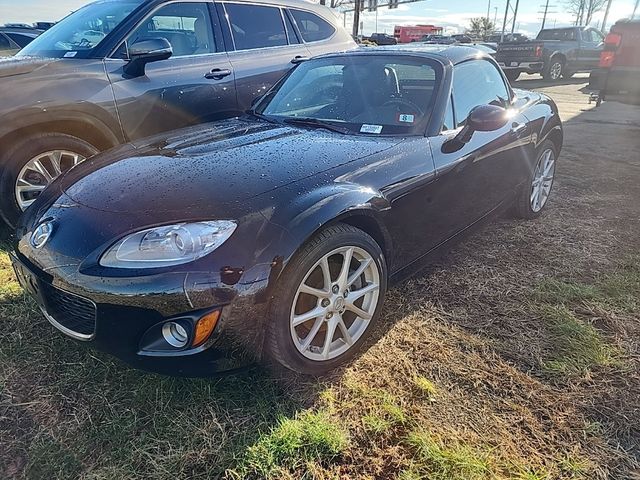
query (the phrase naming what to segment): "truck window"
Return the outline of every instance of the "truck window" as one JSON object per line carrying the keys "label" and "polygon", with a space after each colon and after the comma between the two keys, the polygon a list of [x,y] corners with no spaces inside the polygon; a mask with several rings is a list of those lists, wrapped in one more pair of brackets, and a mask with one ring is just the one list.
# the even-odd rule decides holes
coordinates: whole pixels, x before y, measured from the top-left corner
{"label": "truck window", "polygon": [[576,40],[576,30],[572,28],[568,28],[566,29],[546,29],[540,31],[537,37],[538,40],[547,40],[568,41],[572,41]]}

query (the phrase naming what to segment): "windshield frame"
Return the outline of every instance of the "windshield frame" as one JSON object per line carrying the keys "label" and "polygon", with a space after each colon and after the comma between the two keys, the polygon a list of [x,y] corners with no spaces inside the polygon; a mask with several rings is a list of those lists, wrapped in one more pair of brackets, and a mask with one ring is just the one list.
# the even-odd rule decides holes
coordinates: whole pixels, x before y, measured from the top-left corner
{"label": "windshield frame", "polygon": [[[124,37],[130,29],[132,24],[138,22],[148,9],[150,4],[149,0],[98,0],[83,6],[68,15],[58,22],[50,29],[46,31],[23,49],[15,56],[20,57],[38,57],[67,59],[103,59],[113,48],[113,43],[119,43],[121,37]],[[75,50],[76,53],[72,56],[64,56],[69,52],[64,50],[39,50],[33,51],[38,45],[38,39],[42,38],[44,40],[56,34],[56,30],[63,27],[65,22],[73,16],[82,12],[86,15],[89,9],[105,4],[133,4],[134,8],[118,23],[114,27],[100,42],[91,48],[84,50]]]}
{"label": "windshield frame", "polygon": [[360,122],[344,122],[337,120],[333,121],[329,119],[317,119],[322,122],[332,123],[337,127],[349,128],[351,135],[374,137],[405,137],[428,136],[433,129],[434,120],[438,122],[440,106],[439,97],[448,80],[446,67],[442,60],[434,56],[422,54],[418,52],[389,51],[346,52],[313,58],[302,63],[293,68],[272,87],[266,94],[261,97],[247,113],[268,121],[280,123],[289,118],[293,119],[302,117],[291,117],[283,115],[271,115],[263,113],[265,109],[296,70],[307,64],[329,60],[338,60],[336,64],[340,64],[339,60],[350,57],[385,57],[392,61],[396,59],[398,63],[402,63],[402,59],[416,59],[432,67],[435,73],[435,81],[434,88],[423,119],[413,131],[376,133],[368,133],[350,127],[354,125],[360,125]]}

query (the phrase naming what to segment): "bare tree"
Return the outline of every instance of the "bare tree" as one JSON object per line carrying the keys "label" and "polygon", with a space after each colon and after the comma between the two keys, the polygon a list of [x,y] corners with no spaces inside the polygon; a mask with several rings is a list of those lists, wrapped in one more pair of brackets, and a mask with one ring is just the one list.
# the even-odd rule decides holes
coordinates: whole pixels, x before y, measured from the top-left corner
{"label": "bare tree", "polygon": [[607,3],[607,0],[567,0],[566,5],[568,11],[576,16],[576,25],[590,25],[594,15],[603,9]]}

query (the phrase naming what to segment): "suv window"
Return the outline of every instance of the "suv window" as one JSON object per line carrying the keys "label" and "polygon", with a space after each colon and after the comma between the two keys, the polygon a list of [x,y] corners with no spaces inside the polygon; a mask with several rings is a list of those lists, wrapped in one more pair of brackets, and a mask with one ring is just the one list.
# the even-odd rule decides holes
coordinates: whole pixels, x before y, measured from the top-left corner
{"label": "suv window", "polygon": [[319,41],[327,39],[333,35],[335,31],[334,27],[323,19],[316,15],[309,12],[294,9],[290,9],[291,12],[305,42],[310,42]]}
{"label": "suv window", "polygon": [[142,40],[154,38],[165,38],[171,45],[173,49],[173,57],[177,57],[215,53],[216,49],[213,33],[212,22],[207,3],[197,3],[185,2],[169,4],[155,11],[134,30],[127,40],[127,45],[130,46]]}
{"label": "suv window", "polygon": [[26,46],[32,41],[34,37],[32,37],[18,33],[7,33],[6,35],[23,49]]}
{"label": "suv window", "polygon": [[287,38],[280,9],[274,7],[228,3],[225,6],[236,50],[243,50],[287,45]]}
{"label": "suv window", "polygon": [[10,48],[10,44],[8,39],[1,33],[0,34],[0,50],[7,50]]}
{"label": "suv window", "polygon": [[510,95],[502,76],[496,67],[487,60],[472,60],[458,65],[454,68],[453,91],[454,105],[458,127],[464,125],[471,110],[478,105],[492,104],[503,106],[509,101]]}

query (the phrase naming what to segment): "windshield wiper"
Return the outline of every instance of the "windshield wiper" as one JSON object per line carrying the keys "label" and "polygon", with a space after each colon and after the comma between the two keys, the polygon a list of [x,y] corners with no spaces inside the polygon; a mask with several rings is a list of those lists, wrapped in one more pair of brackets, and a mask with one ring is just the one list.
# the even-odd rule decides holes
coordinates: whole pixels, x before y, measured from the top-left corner
{"label": "windshield wiper", "polygon": [[285,123],[294,125],[315,127],[324,128],[328,130],[344,134],[348,134],[351,133],[351,130],[345,127],[339,126],[323,120],[315,118],[307,117],[288,117],[282,120]]}

